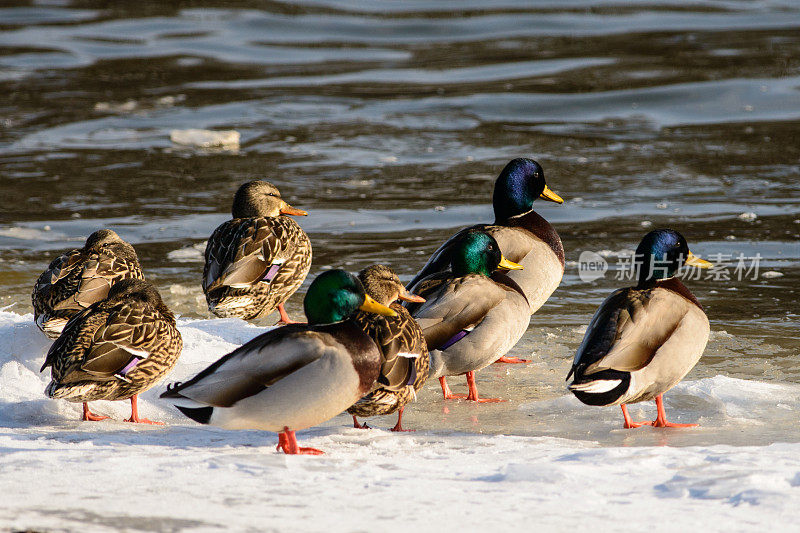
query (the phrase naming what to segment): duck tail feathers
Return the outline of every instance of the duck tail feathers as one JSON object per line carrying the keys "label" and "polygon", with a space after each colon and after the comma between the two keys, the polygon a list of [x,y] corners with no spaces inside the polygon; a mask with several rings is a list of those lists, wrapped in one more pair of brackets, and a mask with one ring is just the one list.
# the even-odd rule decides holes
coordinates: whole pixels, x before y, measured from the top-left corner
{"label": "duck tail feathers", "polygon": [[175,403],[175,407],[182,413],[189,418],[201,424],[209,424],[215,407],[206,406],[200,407],[189,407]]}
{"label": "duck tail feathers", "polygon": [[579,383],[574,382],[567,386],[569,390],[575,392],[580,392],[592,394],[601,394],[606,393],[614,389],[622,383],[622,379],[604,379],[600,380],[596,380]]}
{"label": "duck tail feathers", "polygon": [[202,404],[183,395],[179,392],[183,384],[179,382],[169,385],[166,391],[160,395],[160,398],[170,401],[181,413],[195,421],[202,424],[209,424],[214,408],[215,407]]}

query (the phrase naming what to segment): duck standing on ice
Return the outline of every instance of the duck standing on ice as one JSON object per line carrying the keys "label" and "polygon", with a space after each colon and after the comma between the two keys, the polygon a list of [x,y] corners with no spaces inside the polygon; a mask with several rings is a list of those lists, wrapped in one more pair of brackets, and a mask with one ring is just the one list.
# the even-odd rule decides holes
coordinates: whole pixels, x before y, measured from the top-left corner
{"label": "duck standing on ice", "polygon": [[380,374],[382,360],[378,346],[352,318],[358,310],[396,317],[395,311],[376,302],[366,294],[362,285],[356,277],[342,270],[329,270],[319,275],[310,286],[304,300],[304,309],[309,323],[286,325],[260,335],[217,361],[188,381],[171,386],[161,397],[170,401],[184,414],[195,421],[228,429],[258,429],[280,433],[278,447],[288,454],[321,454],[319,449],[298,447],[295,431],[320,424],[346,410],[371,390]]}
{"label": "duck standing on ice", "polygon": [[55,338],[59,336],[69,319],[82,312],[93,304],[106,298],[112,285],[122,279],[145,279],[135,251],[131,245],[123,240],[113,230],[103,229],[94,232],[87,239],[83,248],[69,251],[54,259],[37,280],[32,293],[32,301],[36,324],[48,337]]}
{"label": "duck standing on ice", "polygon": [[220,317],[236,317],[248,320],[269,315],[277,308],[280,314],[280,323],[292,323],[284,308],[284,304],[299,287],[308,274],[312,258],[312,247],[307,235],[294,220],[285,215],[305,216],[308,212],[292,207],[283,200],[277,188],[266,181],[256,180],[242,184],[235,195],[232,207],[232,219],[219,226],[209,238],[205,252],[205,265],[202,285],[210,311]]}
{"label": "duck standing on ice", "polygon": [[398,413],[398,421],[391,431],[405,431],[402,426],[402,416],[405,405],[416,398],[416,393],[422,389],[429,373],[429,354],[421,328],[408,312],[397,300],[422,303],[424,299],[408,292],[403,286],[398,277],[391,269],[383,265],[373,265],[362,270],[358,275],[367,294],[378,302],[391,308],[398,315],[393,317],[361,311],[354,316],[355,320],[375,342],[381,352],[383,361],[378,379],[373,389],[348,409],[356,428],[369,428],[366,424],[360,425],[357,418]]}
{"label": "duck standing on ice", "polygon": [[[564,250],[559,235],[550,223],[532,209],[534,201],[538,198],[561,204],[564,200],[547,187],[542,167],[536,161],[526,158],[515,158],[507,164],[496,180],[492,199],[495,218],[494,224],[479,224],[460,230],[435,251],[423,268],[406,287],[410,289],[425,277],[449,269],[453,247],[466,232],[477,229],[486,232],[496,240],[504,257],[522,266],[521,270],[512,271],[507,274],[522,289],[528,305],[529,315],[534,314],[552,294],[561,282],[564,270]],[[517,363],[525,361],[514,357],[502,357],[498,362]]]}
{"label": "duck standing on ice", "polygon": [[175,364],[182,350],[182,339],[176,327],[175,319],[152,284],[144,280],[128,279],[117,282],[109,291],[107,298],[93,305],[69,321],[60,336],[51,347],[41,370],[51,366],[52,379],[46,390],[48,397],[83,403],[83,421],[101,420],[109,417],[95,415],[89,409],[88,402],[96,400],[116,400],[131,399],[131,417],[125,421],[141,423],[156,423],[138,416],[137,395],[154,386]]}
{"label": "duck standing on ice", "polygon": [[505,273],[498,270],[522,270],[521,266],[506,259],[501,253],[497,242],[489,233],[478,230],[471,230],[460,234],[450,251],[450,270],[430,275],[411,287],[411,291],[427,300],[423,303],[406,303],[407,307],[422,329],[430,354],[430,377],[439,377],[444,399],[464,397],[451,392],[446,382],[445,376],[466,374],[468,389],[467,400],[482,402],[501,401],[495,399],[479,398],[474,376],[475,372],[491,364],[513,347],[526,331],[530,319],[528,302],[521,287]]}
{"label": "duck standing on ice", "polygon": [[[685,238],[675,230],[659,229],[646,234],[637,248],[635,259],[640,262],[637,286],[616,290],[602,303],[591,320],[567,378],[574,378],[567,388],[583,403],[596,406],[621,405],[625,429],[648,425],[659,427],[689,427],[697,424],[676,424],[666,421],[662,395],[677,384],[696,364],[704,351],[710,332],[709,321],[699,302],[683,283],[675,277],[682,265],[709,268],[712,264],[690,253]],[[625,404],[655,399],[657,410],[656,421],[632,422]]]}

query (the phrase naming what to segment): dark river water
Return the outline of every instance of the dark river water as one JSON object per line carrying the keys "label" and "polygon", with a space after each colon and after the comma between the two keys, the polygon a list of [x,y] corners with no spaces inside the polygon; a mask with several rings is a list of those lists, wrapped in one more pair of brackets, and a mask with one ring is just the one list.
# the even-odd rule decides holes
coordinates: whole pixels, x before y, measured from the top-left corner
{"label": "dark river water", "polygon": [[[309,0],[296,2],[110,2],[88,1],[3,2],[0,24],[0,305],[20,314],[31,312],[29,296],[34,280],[56,253],[80,245],[91,231],[108,226],[135,245],[147,274],[174,310],[185,317],[209,317],[200,288],[204,240],[228,216],[232,194],[242,181],[262,177],[274,183],[290,203],[311,213],[300,221],[315,246],[312,274],[331,265],[356,270],[375,262],[387,263],[408,281],[440,242],[461,226],[490,219],[493,178],[511,157],[534,157],[544,166],[549,186],[566,200],[562,206],[537,201],[536,207],[560,232],[568,259],[562,286],[533,318],[529,330],[512,354],[534,359],[524,369],[495,365],[478,374],[486,394],[521,399],[563,396],[563,379],[592,312],[609,292],[627,282],[616,279],[622,259],[652,227],[673,227],[686,235],[692,251],[725,267],[709,279],[686,281],[710,315],[713,338],[690,380],[719,375],[765,381],[800,383],[800,3],[791,0],[737,1],[423,1]],[[242,135],[238,148],[191,148],[171,142],[172,129],[236,130]],[[583,251],[597,252],[609,262],[609,272],[600,280],[584,281],[578,274],[578,259]],[[293,315],[300,314],[303,289],[286,306]],[[749,269],[741,280],[740,259]]]}

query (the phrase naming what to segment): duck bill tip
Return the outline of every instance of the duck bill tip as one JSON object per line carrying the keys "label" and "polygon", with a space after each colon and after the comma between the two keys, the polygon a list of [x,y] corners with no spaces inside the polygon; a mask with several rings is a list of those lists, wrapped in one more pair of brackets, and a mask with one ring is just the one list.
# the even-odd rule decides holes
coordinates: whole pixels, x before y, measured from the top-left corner
{"label": "duck bill tip", "polygon": [[564,199],[550,189],[545,185],[544,189],[540,195],[539,198],[559,204],[564,203]]}
{"label": "duck bill tip", "polygon": [[303,216],[307,216],[309,212],[303,211],[305,210],[298,209],[284,202],[281,207],[279,212],[284,215]]}
{"label": "duck bill tip", "polygon": [[713,263],[706,260],[702,259],[690,252],[689,253],[685,261],[685,265],[699,268],[703,269],[707,269],[713,267]]}
{"label": "duck bill tip", "polygon": [[399,299],[408,302],[420,303],[424,303],[426,300],[422,297],[405,290],[399,294]]}
{"label": "duck bill tip", "polygon": [[499,268],[507,270],[523,270],[524,268],[523,266],[517,263],[513,262],[509,260],[503,256],[498,266]]}
{"label": "duck bill tip", "polygon": [[379,303],[372,298],[368,295],[366,295],[363,304],[358,308],[364,311],[373,313],[385,316],[394,317],[398,316],[396,312],[390,308],[384,305]]}

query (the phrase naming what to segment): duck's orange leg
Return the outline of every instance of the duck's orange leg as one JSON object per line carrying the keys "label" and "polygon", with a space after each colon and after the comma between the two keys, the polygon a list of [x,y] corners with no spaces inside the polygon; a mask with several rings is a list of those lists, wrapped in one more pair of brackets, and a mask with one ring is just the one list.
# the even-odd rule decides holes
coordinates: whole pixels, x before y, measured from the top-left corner
{"label": "duck's orange leg", "polygon": [[446,377],[442,375],[439,379],[442,390],[443,395],[443,399],[447,400],[452,399],[466,398],[468,396],[464,394],[454,394],[450,389],[446,381]]}
{"label": "duck's orange leg", "polygon": [[283,304],[279,304],[277,308],[279,312],[280,316],[280,320],[275,325],[280,325],[299,324],[304,322],[293,321],[295,320],[290,319],[285,309]]}
{"label": "duck's orange leg", "polygon": [[466,372],[466,376],[468,388],[468,394],[466,398],[469,401],[473,401],[481,403],[486,403],[503,402],[508,400],[489,398],[479,398],[477,389],[475,381],[475,375],[474,371]]}
{"label": "duck's orange leg", "polygon": [[279,434],[279,442],[276,449],[282,449],[285,454],[298,454],[321,455],[325,452],[314,448],[306,447],[299,447],[296,439],[295,432],[288,429],[288,427],[284,427],[284,431]]}
{"label": "duck's orange leg", "polygon": [[156,421],[152,421],[148,419],[144,418],[139,418],[138,413],[138,395],[134,395],[130,397],[131,405],[131,414],[130,418],[126,419],[125,418],[125,422],[137,423],[141,423],[155,425],[164,425],[163,422]]}
{"label": "duck's orange leg", "polygon": [[667,427],[676,428],[697,427],[699,424],[686,424],[672,423],[667,421],[663,403],[663,396],[661,394],[655,397],[655,401],[657,409],[657,419],[651,423],[655,427]]}
{"label": "duck's orange leg", "polygon": [[404,409],[404,407],[401,407],[398,413],[398,420],[396,424],[390,431],[397,432],[412,432],[416,430],[404,429],[402,426],[402,417]]}
{"label": "duck's orange leg", "polygon": [[363,425],[358,422],[356,415],[352,415],[354,426],[354,428],[359,429],[371,429],[365,422]]}
{"label": "duck's orange leg", "polygon": [[621,407],[624,418],[624,429],[629,429],[636,428],[647,425],[653,425],[653,422],[648,421],[638,422],[634,422],[632,421],[628,412],[626,404],[621,404]]}
{"label": "duck's orange leg", "polygon": [[110,418],[109,417],[95,414],[90,411],[88,404],[88,402],[83,402],[83,412],[82,421],[98,421]]}

